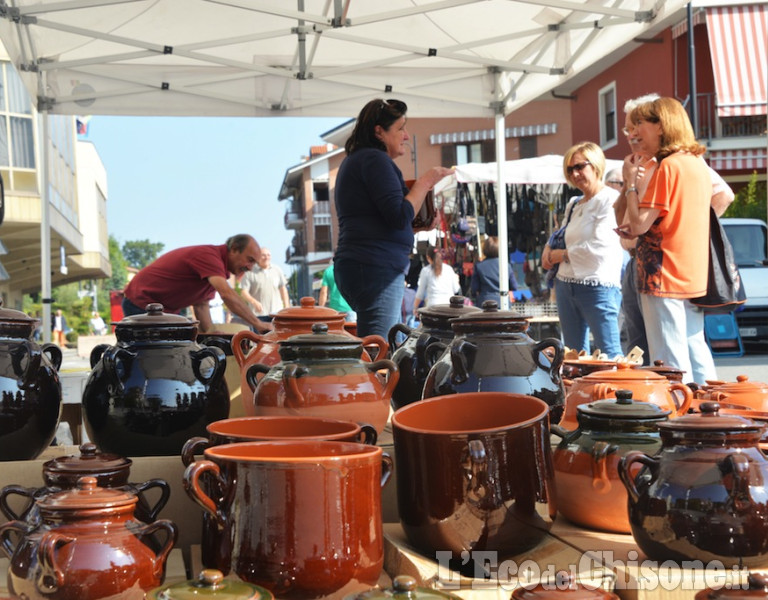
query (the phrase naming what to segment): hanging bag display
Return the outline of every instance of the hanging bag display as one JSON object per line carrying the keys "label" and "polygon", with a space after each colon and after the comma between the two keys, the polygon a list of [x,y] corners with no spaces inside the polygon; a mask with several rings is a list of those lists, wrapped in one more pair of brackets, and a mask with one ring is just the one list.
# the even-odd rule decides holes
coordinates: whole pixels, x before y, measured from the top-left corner
{"label": "hanging bag display", "polygon": [[710,247],[707,292],[704,296],[691,299],[691,303],[702,308],[711,313],[724,313],[731,312],[746,302],[746,295],[739,271],[734,259],[733,249],[719,220],[714,210],[710,206]]}

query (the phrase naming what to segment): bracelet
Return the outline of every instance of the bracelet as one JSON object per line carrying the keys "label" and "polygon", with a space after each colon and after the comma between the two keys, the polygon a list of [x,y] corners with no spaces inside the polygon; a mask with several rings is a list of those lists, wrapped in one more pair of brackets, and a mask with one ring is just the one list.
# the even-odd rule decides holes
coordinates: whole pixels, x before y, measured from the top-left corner
{"label": "bracelet", "polygon": [[637,187],[633,186],[632,186],[628,188],[627,187],[626,193],[633,192],[638,195],[638,191]]}

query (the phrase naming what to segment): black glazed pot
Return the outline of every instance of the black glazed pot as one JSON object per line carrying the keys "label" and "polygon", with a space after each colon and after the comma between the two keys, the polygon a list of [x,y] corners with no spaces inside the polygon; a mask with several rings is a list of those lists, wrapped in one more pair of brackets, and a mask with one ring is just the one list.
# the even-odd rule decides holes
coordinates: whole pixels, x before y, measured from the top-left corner
{"label": "black glazed pot", "polygon": [[103,451],[123,456],[179,455],[188,438],[205,435],[207,424],[228,417],[230,404],[228,388],[223,376],[226,366],[226,355],[220,348],[197,344],[197,322],[178,315],[163,313],[161,304],[149,304],[145,314],[127,317],[116,324],[115,333],[118,342],[115,346],[101,345],[94,348],[91,357],[92,370],[83,393],[84,421],[89,438]]}
{"label": "black glazed pot", "polygon": [[31,339],[37,320],[20,311],[4,308],[0,301],[0,461],[26,460],[36,458],[53,440],[60,417],[62,393],[58,372],[62,359],[61,351],[54,343],[40,346]]}

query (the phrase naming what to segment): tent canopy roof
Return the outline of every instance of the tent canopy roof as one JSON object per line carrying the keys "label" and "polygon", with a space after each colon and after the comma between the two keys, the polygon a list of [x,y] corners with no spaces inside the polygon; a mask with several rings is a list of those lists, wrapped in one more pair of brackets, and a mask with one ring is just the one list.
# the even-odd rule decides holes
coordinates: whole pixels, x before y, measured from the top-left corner
{"label": "tent canopy roof", "polygon": [[300,0],[295,4],[281,0],[0,0],[0,37],[40,109],[62,114],[285,116],[353,117],[372,96],[394,96],[407,102],[411,117],[490,116],[507,113],[565,83],[600,59],[618,51],[631,40],[656,29],[686,3],[681,0],[386,0]]}

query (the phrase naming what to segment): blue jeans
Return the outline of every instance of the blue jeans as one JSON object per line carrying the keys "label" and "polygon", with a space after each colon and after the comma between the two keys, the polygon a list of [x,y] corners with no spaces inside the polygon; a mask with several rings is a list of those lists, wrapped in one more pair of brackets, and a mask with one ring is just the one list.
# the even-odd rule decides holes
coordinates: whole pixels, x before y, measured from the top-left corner
{"label": "blue jeans", "polygon": [[686,300],[665,298],[640,293],[642,307],[652,364],[654,360],[663,360],[666,365],[678,368],[686,372],[687,380],[700,384],[705,384],[707,380],[716,380],[717,376],[713,358],[704,333],[704,313]]}
{"label": "blue jeans", "polygon": [[626,265],[625,271],[622,281],[622,305],[621,310],[624,317],[623,326],[626,336],[624,355],[628,354],[631,349],[636,346],[643,350],[643,363],[653,365],[645,332],[645,325],[640,304],[640,296],[636,288],[636,258],[632,257]]}
{"label": "blue jeans", "polygon": [[357,336],[362,337],[370,335],[379,335],[386,340],[390,329],[401,320],[401,312],[405,283],[404,273],[391,267],[365,264],[347,260],[339,260],[334,262],[334,276],[338,289],[349,305],[357,314]]}
{"label": "blue jeans", "polygon": [[620,288],[565,282],[555,279],[555,290],[559,319],[565,345],[572,349],[590,351],[588,334],[591,329],[596,348],[611,358],[622,355],[618,323],[618,317],[621,298]]}

